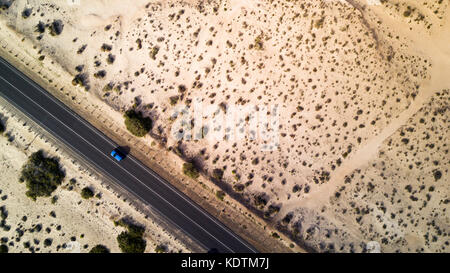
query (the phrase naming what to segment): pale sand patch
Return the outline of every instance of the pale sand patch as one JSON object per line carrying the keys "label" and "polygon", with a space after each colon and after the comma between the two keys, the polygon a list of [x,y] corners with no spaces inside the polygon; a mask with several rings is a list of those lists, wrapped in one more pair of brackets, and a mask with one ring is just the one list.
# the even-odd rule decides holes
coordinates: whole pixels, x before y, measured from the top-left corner
{"label": "pale sand patch", "polygon": [[[71,73],[76,74],[75,67],[82,64],[84,72],[90,75],[91,92],[85,95],[89,101],[99,98],[118,111],[103,110],[118,124],[122,123],[120,113],[134,104],[155,119],[154,137],[163,141],[164,148],[178,147],[187,158],[196,157],[210,175],[215,168],[224,169],[223,187],[248,206],[255,207],[254,197],[263,193],[268,203],[260,212],[276,211],[267,219],[271,224],[291,235],[301,244],[306,244],[318,251],[363,251],[368,239],[384,231],[375,214],[368,221],[376,227],[368,227],[370,235],[358,224],[347,225],[348,220],[327,212],[329,199],[343,186],[345,177],[367,167],[378,155],[385,142],[410,123],[412,117],[437,93],[448,87],[449,47],[448,2],[409,1],[387,1],[379,6],[371,6],[362,0],[346,4],[341,1],[247,1],[197,2],[155,1],[144,7],[139,1],[124,10],[111,9],[104,18],[101,14],[102,7],[108,9],[104,1],[94,1],[92,5],[69,9],[63,7],[57,11],[32,1],[28,5],[42,8],[45,13],[43,21],[64,17],[68,23],[60,37],[45,37],[37,42],[34,28],[39,16],[24,20],[13,16],[21,10],[13,7],[5,20],[43,49],[42,54],[55,60]],[[199,97],[205,105],[218,105],[223,102],[229,105],[259,106],[280,105],[280,147],[272,151],[261,151],[262,140],[251,140],[248,134],[244,139],[184,141],[179,143],[169,135],[173,124],[183,117],[171,118],[173,107],[183,105]],[[420,247],[406,246],[394,240],[400,233],[389,239],[385,250],[420,251]],[[179,171],[182,162],[168,156],[175,171]],[[107,74],[104,79],[94,79],[93,74],[103,69]],[[375,185],[383,188],[384,179],[373,176]],[[101,52],[102,43],[112,45],[111,52]],[[114,64],[105,64],[108,53],[115,56]],[[392,155],[389,159],[393,167],[401,157]],[[103,91],[107,83],[112,83],[117,90]],[[246,114],[241,114],[235,122],[245,124]],[[438,244],[426,247],[426,251],[439,251]],[[88,46],[83,54],[75,54],[84,43]],[[175,106],[170,103],[172,96],[181,96]],[[289,214],[295,215],[286,223],[278,223]],[[153,60],[148,54],[158,47],[158,53]],[[178,92],[178,85],[187,87],[183,95]],[[324,222],[333,223],[338,227],[336,232]],[[245,185],[243,192],[234,192],[237,186]],[[212,115],[204,115],[204,124],[212,119]],[[371,199],[371,206],[385,199]],[[258,39],[261,43],[259,49],[253,48]],[[392,223],[387,215],[381,222]],[[358,199],[357,206],[369,201]],[[222,128],[236,125],[223,123]],[[347,188],[343,193],[352,192],[353,188]],[[138,38],[143,48],[138,47]]]}

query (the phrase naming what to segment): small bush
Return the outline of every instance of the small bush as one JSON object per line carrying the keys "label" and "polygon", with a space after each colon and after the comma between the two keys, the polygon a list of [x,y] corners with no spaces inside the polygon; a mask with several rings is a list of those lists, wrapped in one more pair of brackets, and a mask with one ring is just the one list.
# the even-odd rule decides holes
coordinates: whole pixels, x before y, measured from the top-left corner
{"label": "small bush", "polygon": [[35,32],[42,33],[46,32],[45,31],[45,23],[41,22],[43,21],[38,21],[40,22],[35,26]]}
{"label": "small bush", "polygon": [[263,194],[259,194],[254,196],[254,200],[255,206],[260,208],[260,209],[264,208],[267,204],[266,196]]}
{"label": "small bush", "polygon": [[170,106],[171,105],[173,106],[177,104],[179,100],[179,96],[173,96],[169,98],[170,102]]}
{"label": "small bush", "polygon": [[81,193],[81,197],[84,199],[89,199],[93,197],[94,196],[94,192],[88,187],[86,187],[82,189]]}
{"label": "small bush", "polygon": [[94,72],[94,77],[98,79],[100,78],[104,78],[106,76],[107,72],[105,70],[101,70],[99,71],[95,73]]}
{"label": "small bush", "polygon": [[32,12],[32,8],[25,8],[22,12],[22,16],[25,20],[26,19],[30,16]]}
{"label": "small bush", "polygon": [[112,46],[107,44],[103,44],[101,48],[102,51],[105,52],[110,52],[112,50]]}
{"label": "small bush", "polygon": [[127,228],[128,231],[122,233],[118,235],[117,240],[119,244],[119,247],[123,253],[144,253],[146,246],[146,241],[142,237],[145,231],[143,227],[130,223],[125,220],[121,219],[121,220],[115,222],[115,225],[118,225]]}
{"label": "small bush", "polygon": [[50,33],[52,36],[56,36],[61,34],[63,30],[64,26],[64,25],[61,20],[54,20],[51,24],[49,28],[50,29]]}
{"label": "small bush", "polygon": [[0,216],[1,220],[5,220],[8,216],[8,213],[5,207],[6,206],[2,206],[1,208],[0,206]]}
{"label": "small bush", "polygon": [[107,63],[109,64],[113,64],[115,62],[115,58],[117,57],[113,56],[115,55],[109,54],[107,58]]}
{"label": "small bush", "polygon": [[125,116],[124,114],[126,128],[129,132],[138,137],[142,137],[144,136],[151,130],[152,126],[152,121],[151,119],[147,117],[143,117],[141,112],[137,112],[131,109],[131,110],[126,111]]}
{"label": "small bush", "polygon": [[119,244],[119,247],[123,253],[142,253],[145,251],[146,243],[141,237],[138,237],[133,235],[128,232],[122,232],[122,233],[118,235],[117,240]]}
{"label": "small bush", "polygon": [[219,189],[216,193],[216,197],[220,200],[223,201],[225,196],[225,192],[224,192],[220,190]]}
{"label": "small bush", "polygon": [[25,181],[28,190],[26,193],[27,196],[34,200],[38,197],[47,197],[51,195],[57,188],[62,182],[65,177],[64,172],[60,168],[58,160],[55,158],[45,158],[41,149],[40,151],[33,153],[29,158],[28,162],[23,167],[20,181]]}
{"label": "small bush", "polygon": [[154,60],[156,60],[156,55],[157,55],[159,51],[159,47],[157,46],[155,46],[155,48],[154,46],[150,52],[150,57]]}
{"label": "small bush", "polygon": [[90,253],[110,253],[109,249],[103,245],[97,245],[93,247],[89,252]]}
{"label": "small bush", "polygon": [[44,246],[47,247],[51,246],[53,242],[54,241],[50,238],[48,238],[44,240]]}
{"label": "small bush", "polygon": [[12,0],[1,0],[0,3],[0,10],[6,10],[11,6],[14,1]]}
{"label": "small bush", "polygon": [[187,176],[193,179],[197,179],[199,176],[199,172],[195,165],[192,163],[184,163],[183,166],[183,173]]}
{"label": "small bush", "polygon": [[85,73],[79,73],[81,74],[77,74],[72,81],[72,85],[76,86],[80,86],[85,88],[87,92],[88,89],[89,91],[89,76]]}
{"label": "small bush", "polygon": [[233,189],[237,192],[241,192],[245,189],[245,185],[241,184],[237,184],[233,186]]}
{"label": "small bush", "polygon": [[263,39],[263,35],[260,35],[255,38],[254,48],[257,50],[263,50],[264,48]]}
{"label": "small bush", "polygon": [[441,179],[442,175],[442,172],[439,170],[435,170],[434,169],[433,174],[435,181],[439,181],[437,180]]}

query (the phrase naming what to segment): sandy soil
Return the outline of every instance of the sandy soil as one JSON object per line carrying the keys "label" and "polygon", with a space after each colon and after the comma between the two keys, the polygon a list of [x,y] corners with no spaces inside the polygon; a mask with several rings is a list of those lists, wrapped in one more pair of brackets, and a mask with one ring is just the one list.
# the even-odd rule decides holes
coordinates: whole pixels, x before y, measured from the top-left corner
{"label": "sandy soil", "polygon": [[[117,235],[124,230],[120,227],[115,227],[114,221],[125,217],[143,225],[146,229],[147,252],[154,252],[156,245],[165,245],[170,252],[189,252],[187,248],[151,220],[136,212],[133,208],[105,186],[103,182],[68,155],[63,152],[43,135],[39,132],[39,128],[10,111],[13,108],[5,107],[3,99],[0,111],[0,119],[6,124],[7,130],[0,138],[0,166],[3,175],[0,180],[0,206],[7,212],[6,225],[10,228],[0,230],[1,243],[7,245],[10,252],[88,252],[94,245],[101,244],[107,246],[111,252],[120,252],[116,239]],[[39,198],[35,201],[25,196],[26,188],[24,183],[19,183],[21,168],[30,154],[41,149],[49,156],[58,158],[66,175],[61,187],[54,192],[51,198]],[[83,199],[80,195],[81,189],[87,186],[94,191],[96,196],[88,200]],[[51,239],[51,246],[44,246],[45,239]],[[56,203],[52,202],[52,197],[56,197]]]}
{"label": "sandy soil", "polygon": [[[106,111],[105,115],[119,117],[121,112],[132,107],[142,110],[155,121],[152,138],[164,147],[175,150],[185,158],[195,160],[206,174],[212,174],[215,169],[223,170],[222,187],[245,205],[253,208],[298,243],[316,251],[367,251],[367,243],[374,240],[381,245],[381,251],[448,251],[448,167],[448,119],[446,95],[450,86],[446,72],[450,66],[449,1],[381,1],[379,5],[369,5],[364,1],[137,1],[125,6],[121,1],[92,1],[73,6],[53,1],[16,1],[1,15],[18,31],[39,45],[36,56],[55,60],[74,76],[83,76],[90,95],[104,101],[116,111]],[[426,115],[426,107],[444,114],[435,140],[443,145],[440,149],[428,150],[429,141],[417,140],[415,157],[422,158],[420,165],[429,173],[416,172],[409,178],[415,187],[435,187],[437,193],[428,204],[427,215],[417,216],[422,211],[415,200],[410,206],[415,213],[402,216],[395,210],[406,209],[412,199],[407,194],[399,198],[401,207],[391,201],[391,184],[399,182],[398,176],[409,177],[409,169],[398,168],[405,150],[392,151],[388,144],[399,140],[406,128],[414,127],[414,119]],[[39,21],[50,24],[61,19],[65,27],[60,35],[35,32]],[[442,175],[439,186],[431,173],[436,167],[432,155],[438,157]],[[364,221],[354,215],[337,213],[341,207],[364,214]],[[424,125],[416,128],[410,142],[431,128]],[[435,218],[439,229],[431,236],[428,224]],[[407,221],[416,221],[414,229],[396,227]],[[372,190],[358,199],[353,193],[368,187]],[[390,212],[398,216],[402,222],[386,230],[393,223]],[[377,174],[379,163],[384,162],[390,170]],[[381,217],[374,208],[382,203],[386,206]],[[347,186],[356,174],[361,181]],[[28,18],[23,18],[22,11],[32,9]],[[231,113],[230,120],[222,117],[225,112]],[[240,112],[232,109],[238,106],[246,109]],[[260,123],[254,125],[255,115]],[[400,242],[397,237],[408,237]],[[426,240],[435,235],[437,240]],[[398,149],[410,149],[400,145]]]}

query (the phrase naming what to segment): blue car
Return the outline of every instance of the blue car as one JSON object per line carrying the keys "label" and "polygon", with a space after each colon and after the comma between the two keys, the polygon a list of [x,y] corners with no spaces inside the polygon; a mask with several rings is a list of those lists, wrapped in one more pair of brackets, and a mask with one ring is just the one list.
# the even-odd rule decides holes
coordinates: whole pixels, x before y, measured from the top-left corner
{"label": "blue car", "polygon": [[111,152],[111,156],[115,158],[118,161],[120,161],[124,159],[124,155],[119,151],[116,149],[115,149]]}

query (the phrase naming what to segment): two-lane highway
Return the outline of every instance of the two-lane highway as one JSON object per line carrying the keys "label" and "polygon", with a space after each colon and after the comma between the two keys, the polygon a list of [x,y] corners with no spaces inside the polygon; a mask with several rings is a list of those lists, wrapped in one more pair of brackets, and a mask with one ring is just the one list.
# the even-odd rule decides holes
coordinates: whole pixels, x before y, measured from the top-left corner
{"label": "two-lane highway", "polygon": [[50,94],[4,60],[0,58],[0,95],[55,137],[94,166],[106,176],[113,180],[132,195],[149,205],[162,216],[206,249],[216,249],[220,252],[252,253],[257,251],[254,248],[183,194],[176,189],[150,169],[130,155],[120,163],[111,158],[110,153],[116,146],[111,140],[52,96]]}

